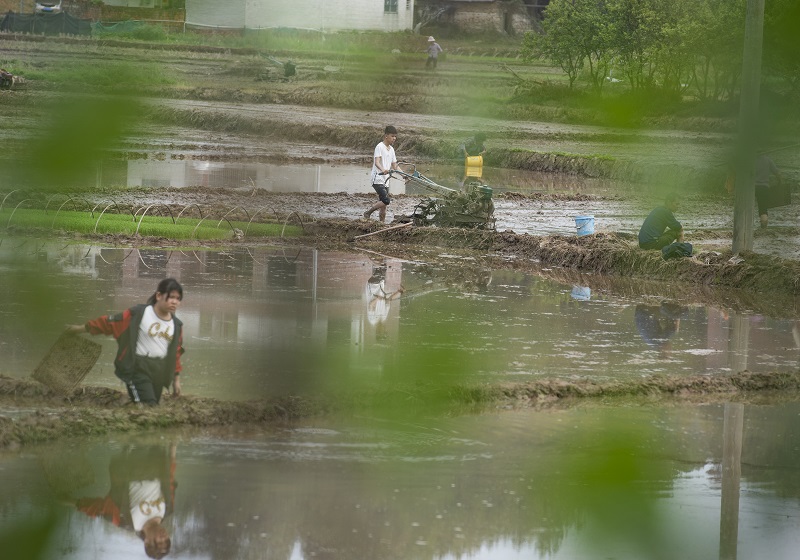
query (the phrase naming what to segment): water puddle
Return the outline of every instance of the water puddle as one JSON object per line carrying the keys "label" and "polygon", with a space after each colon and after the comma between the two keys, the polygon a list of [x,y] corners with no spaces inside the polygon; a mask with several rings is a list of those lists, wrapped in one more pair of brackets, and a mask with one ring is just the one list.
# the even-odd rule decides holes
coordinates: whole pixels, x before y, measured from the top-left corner
{"label": "water puddle", "polygon": [[164,515],[160,525],[170,538],[169,557],[309,560],[313,558],[549,559],[642,558],[681,558],[795,558],[800,541],[796,451],[800,432],[800,404],[776,405],[628,406],[510,411],[489,415],[415,420],[412,424],[387,417],[327,421],[277,430],[254,428],[173,432],[48,445],[0,458],[5,490],[0,501],[0,527],[11,531],[36,519],[40,513],[54,507],[58,521],[47,536],[48,559],[143,558],[143,542],[134,532],[150,515]]}
{"label": "water puddle", "polygon": [[[123,249],[49,242],[36,246],[7,242],[0,247],[0,262],[8,288],[0,296],[0,375],[28,377],[66,323],[79,322],[144,301],[162,277],[175,276],[185,286],[185,298],[178,315],[185,323],[184,391],[194,395],[242,399],[313,390],[329,385],[370,384],[433,375],[456,382],[552,379],[632,380],[659,374],[722,375],[740,371],[765,372],[795,370],[800,349],[800,322],[782,315],[771,316],[719,306],[684,304],[654,292],[651,284],[638,288],[634,281],[617,290],[612,280],[586,278],[586,285],[567,284],[535,275],[506,270],[490,271],[456,255],[438,255],[433,263],[407,261],[364,252],[349,253],[299,249],[246,248],[229,250],[177,251]],[[117,387],[112,365],[116,344],[111,338],[93,337],[104,346],[100,359],[85,383]]]}
{"label": "water puddle", "polygon": [[[104,161],[99,167],[92,183],[97,187],[169,187],[180,188],[201,186],[211,188],[259,188],[270,192],[293,193],[370,193],[369,164],[339,163],[268,163],[245,161],[177,157],[154,157],[137,159]],[[495,192],[543,193],[617,195],[633,188],[623,182],[580,177],[574,175],[545,173],[510,169],[500,169],[483,166],[478,173],[473,169],[466,175],[464,165],[425,165],[418,170],[437,183],[450,188],[461,188],[465,182],[478,180],[492,187]],[[394,194],[428,195],[432,193],[410,186],[407,191],[403,181],[395,180],[390,183]]]}

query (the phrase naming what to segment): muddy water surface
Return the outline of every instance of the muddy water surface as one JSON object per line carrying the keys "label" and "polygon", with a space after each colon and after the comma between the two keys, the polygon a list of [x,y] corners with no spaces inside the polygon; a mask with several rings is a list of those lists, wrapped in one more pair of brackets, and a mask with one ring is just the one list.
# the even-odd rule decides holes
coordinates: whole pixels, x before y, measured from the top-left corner
{"label": "muddy water surface", "polygon": [[[306,248],[173,251],[121,249],[47,242],[3,245],[4,281],[12,287],[0,296],[1,374],[27,378],[65,325],[123,309],[148,297],[161,277],[174,276],[185,285],[185,298],[178,315],[185,322],[184,392],[235,400],[321,390],[325,387],[368,386],[435,375],[452,382],[533,380],[547,378],[606,380],[632,380],[658,374],[719,375],[746,370],[761,372],[794,370],[800,348],[800,322],[665,299],[648,283],[647,292],[637,293],[628,285],[618,293],[607,279],[597,288],[588,276],[585,285],[565,284],[521,272],[485,270],[469,258],[441,253],[432,264],[384,257],[368,252],[324,252]],[[104,347],[100,358],[85,383],[117,387],[112,368],[116,345],[111,338],[95,337]]]}
{"label": "muddy water surface", "polygon": [[[616,181],[567,175],[488,167],[466,169],[463,165],[439,165],[423,165],[418,169],[411,165],[403,167],[409,172],[416,170],[435,183],[449,189],[463,190],[464,184],[475,180],[492,187],[495,194],[496,229],[540,235],[547,234],[574,234],[576,230],[575,217],[583,215],[594,215],[596,231],[637,231],[643,217],[649,210],[623,199],[628,195],[640,196],[647,190],[646,186]],[[369,179],[370,163],[264,163],[225,158],[207,159],[208,153],[193,154],[189,159],[183,159],[185,152],[168,153],[163,159],[151,157],[126,161],[108,161],[103,164],[96,177],[97,186],[112,188],[122,186],[153,188],[176,188],[197,187],[234,191],[257,189],[272,193],[334,193],[374,195]],[[324,199],[313,202],[296,200],[277,205],[284,212],[296,211],[323,218],[339,218],[360,219],[368,201],[349,198],[345,200]],[[397,215],[409,215],[422,196],[443,196],[447,191],[434,191],[396,179],[389,182],[392,196],[405,195],[395,199],[388,209],[389,222]],[[501,197],[502,193],[561,195],[571,199],[547,204],[521,205],[513,199],[506,200]],[[703,225],[726,225],[716,215],[713,220],[706,220]]]}
{"label": "muddy water surface", "polygon": [[[797,456],[800,410],[797,405],[626,406],[510,411],[489,415],[399,422],[388,417],[341,421],[335,419],[276,430],[249,429],[155,434],[30,448],[25,453],[0,456],[5,489],[0,500],[0,528],[13,528],[32,520],[49,507],[55,507],[58,523],[48,539],[49,559],[145,558],[142,542],[132,529],[131,492],[144,481],[156,490],[146,509],[165,503],[164,526],[172,538],[170,558],[311,559],[513,559],[680,558],[702,560],[710,558],[790,560],[800,545],[800,492]],[[742,441],[741,452],[732,455],[724,443],[726,437]]]}
{"label": "muddy water surface", "polygon": [[[97,179],[102,187],[119,186],[124,172],[126,186],[149,187],[176,187],[201,186],[215,188],[256,188],[274,192],[295,192],[360,193],[369,191],[369,161],[362,164],[340,163],[267,163],[197,158],[163,159],[151,158],[106,162]],[[546,173],[520,170],[484,167],[467,169],[462,165],[439,165],[423,165],[417,170],[435,182],[449,188],[458,188],[466,181],[478,180],[491,186],[497,192],[535,193],[540,192],[607,195],[620,195],[632,189],[632,185],[616,181],[579,177],[574,175]],[[400,179],[389,183],[394,194],[432,194],[428,191],[406,186]],[[409,164],[406,168],[411,173],[415,168]]]}

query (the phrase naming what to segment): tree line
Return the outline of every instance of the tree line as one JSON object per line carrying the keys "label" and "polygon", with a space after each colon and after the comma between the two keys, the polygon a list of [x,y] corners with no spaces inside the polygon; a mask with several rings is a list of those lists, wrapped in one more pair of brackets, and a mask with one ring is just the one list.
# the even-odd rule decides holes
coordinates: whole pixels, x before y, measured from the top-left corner
{"label": "tree line", "polygon": [[[579,81],[586,83],[599,94],[606,84],[619,80],[632,90],[659,89],[705,99],[723,100],[735,97],[740,83],[747,0],[551,0],[539,31],[528,32],[523,39],[522,52],[527,60],[545,59],[560,67],[566,74],[571,89]],[[800,96],[800,4],[795,0],[766,0],[765,8],[763,78],[770,88],[794,99]]]}

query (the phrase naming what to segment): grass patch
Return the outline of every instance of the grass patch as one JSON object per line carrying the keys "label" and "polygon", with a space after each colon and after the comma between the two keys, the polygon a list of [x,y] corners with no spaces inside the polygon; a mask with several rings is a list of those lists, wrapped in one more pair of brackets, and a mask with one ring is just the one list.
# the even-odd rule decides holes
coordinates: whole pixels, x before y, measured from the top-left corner
{"label": "grass patch", "polygon": [[[418,35],[407,31],[395,32],[363,31],[340,31],[333,33],[285,28],[281,29],[246,30],[233,33],[214,33],[187,31],[183,33],[171,33],[150,29],[154,26],[143,25],[123,32],[101,32],[94,35],[106,39],[120,38],[166,44],[204,46],[216,46],[235,49],[258,49],[276,52],[292,51],[302,53],[356,54],[364,52],[377,51],[390,52],[395,49],[405,52],[413,50],[423,53],[427,45],[427,35]],[[459,32],[451,37],[442,36],[441,40],[447,52],[466,50],[470,52],[492,53],[501,49],[505,53],[519,51],[519,39],[493,33],[476,35]]]}
{"label": "grass patch", "polygon": [[83,89],[87,87],[120,88],[130,87],[137,91],[145,84],[149,86],[160,85],[171,85],[176,82],[159,65],[148,63],[121,63],[107,62],[90,64],[81,62],[68,61],[40,69],[30,68],[23,72],[27,80],[46,80],[73,89]]}
{"label": "grass patch", "polygon": [[144,215],[146,216],[118,213],[108,213],[67,210],[62,211],[21,208],[12,210],[7,208],[0,212],[0,227],[13,228],[24,230],[40,230],[44,229],[65,231],[89,235],[94,234],[132,235],[137,234],[146,237],[157,237],[184,240],[194,239],[201,240],[225,240],[234,238],[234,228],[246,233],[245,238],[286,237],[296,237],[302,235],[302,228],[292,225],[234,220],[222,220],[218,217],[208,217],[204,219],[197,217],[179,217],[174,219],[170,216]]}
{"label": "grass patch", "polygon": [[565,152],[548,152],[544,153],[523,149],[510,149],[509,152],[518,154],[543,155],[557,156],[561,157],[579,159],[589,159],[607,161],[614,161],[617,159],[613,156],[602,154],[580,154]]}

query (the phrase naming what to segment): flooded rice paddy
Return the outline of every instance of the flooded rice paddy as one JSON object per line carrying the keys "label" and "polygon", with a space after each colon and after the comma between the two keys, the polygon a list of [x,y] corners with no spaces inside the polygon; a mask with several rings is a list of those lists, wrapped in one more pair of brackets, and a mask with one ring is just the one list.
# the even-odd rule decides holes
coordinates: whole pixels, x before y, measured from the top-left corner
{"label": "flooded rice paddy", "polygon": [[5,490],[0,505],[0,526],[12,529],[54,510],[55,521],[46,538],[47,559],[145,558],[142,541],[134,532],[136,513],[130,514],[130,492],[137,481],[145,480],[158,489],[166,510],[162,525],[171,537],[170,557],[190,559],[457,559],[582,559],[709,558],[790,560],[800,545],[800,491],[797,461],[800,407],[794,404],[613,407],[589,405],[567,409],[505,411],[498,414],[397,422],[385,418],[337,419],[274,430],[254,429],[172,432],[34,447],[20,455],[0,457]]}
{"label": "flooded rice paddy", "polygon": [[[442,253],[432,263],[385,257],[367,251],[327,252],[309,248],[246,248],[226,250],[139,250],[51,242],[35,247],[6,240],[4,275],[13,288],[0,297],[0,349],[4,354],[0,375],[27,377],[66,325],[124,309],[147,298],[162,277],[175,276],[186,288],[179,316],[185,324],[184,390],[194,395],[230,399],[266,397],[313,389],[321,384],[372,384],[428,369],[450,382],[495,382],[546,379],[633,380],[660,374],[721,375],[747,370],[754,372],[794,371],[800,349],[800,322],[792,318],[770,316],[672,300],[655,292],[634,294],[630,285],[617,292],[608,279],[593,289],[591,276],[582,277],[587,285],[563,284],[544,276],[513,271],[484,269],[468,257]],[[85,381],[90,384],[117,386],[112,365],[116,344],[111,338],[93,337],[104,346],[100,359]]]}
{"label": "flooded rice paddy", "polygon": [[[551,406],[454,417],[380,411],[347,418],[327,417],[285,426],[172,431],[59,442],[0,454],[4,490],[0,502],[0,541],[8,543],[8,532],[49,518],[41,533],[47,559],[146,558],[143,542],[135,533],[142,518],[131,505],[134,488],[150,489],[145,509],[164,508],[163,528],[172,537],[169,557],[192,559],[505,559],[794,558],[800,542],[799,403],[767,395],[749,404],[654,404],[636,400]],[[565,284],[543,275],[485,269],[463,255],[442,253],[429,261],[392,258],[367,251],[328,252],[307,248],[239,248],[227,250],[145,250],[5,239],[0,257],[3,279],[13,287],[0,295],[0,374],[26,378],[65,325],[124,308],[145,298],[163,276],[176,276],[186,288],[179,316],[185,322],[184,392],[191,395],[238,399],[365,388],[429,377],[490,383],[531,379],[639,379],[660,374],[721,376],[746,369],[765,372],[796,369],[800,337],[796,320],[668,300],[651,287],[641,293],[613,289],[613,282]],[[104,352],[84,383],[120,387],[113,374],[114,341],[99,338]],[[38,411],[27,409],[1,412],[14,422]]]}

